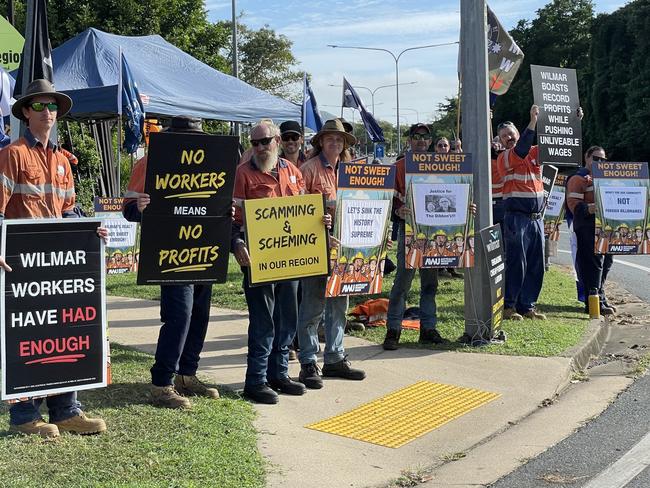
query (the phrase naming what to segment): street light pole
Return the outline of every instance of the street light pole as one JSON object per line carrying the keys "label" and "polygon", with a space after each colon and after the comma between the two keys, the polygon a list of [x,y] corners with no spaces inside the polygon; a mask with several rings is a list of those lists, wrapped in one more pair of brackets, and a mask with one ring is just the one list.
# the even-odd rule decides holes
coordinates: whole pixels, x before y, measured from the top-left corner
{"label": "street light pole", "polygon": [[[419,124],[420,120],[419,111],[415,109],[412,108],[402,107],[402,110],[407,110],[412,111],[416,113],[417,121]],[[396,108],[393,109],[397,110]]]}
{"label": "street light pole", "polygon": [[388,49],[357,46],[344,46],[328,44],[328,47],[346,49],[354,49],[378,51],[389,53],[395,62],[395,77],[396,95],[397,115],[398,149],[398,153],[401,152],[401,133],[399,118],[399,60],[404,53],[415,50],[438,47],[456,44],[459,44],[458,40],[453,42],[418,46],[407,48],[399,52],[397,55]]}
{"label": "street light pole", "polygon": [[[237,26],[236,11],[236,0],[232,0],[232,51],[233,55],[232,66],[233,75],[235,78],[239,78],[238,71],[238,42],[237,38],[238,32]],[[234,133],[239,139],[240,133],[240,123],[235,122],[233,127]]]}

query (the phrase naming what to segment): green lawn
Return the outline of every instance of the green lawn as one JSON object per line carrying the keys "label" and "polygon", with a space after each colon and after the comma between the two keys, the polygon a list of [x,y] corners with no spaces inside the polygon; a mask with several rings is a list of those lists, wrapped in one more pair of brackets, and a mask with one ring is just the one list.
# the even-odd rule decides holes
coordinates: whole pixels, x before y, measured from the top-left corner
{"label": "green lawn", "polygon": [[[454,342],[434,348],[513,355],[544,356],[556,355],[575,345],[580,339],[588,324],[587,316],[582,311],[583,306],[576,298],[574,279],[564,270],[555,266],[545,275],[544,285],[538,306],[549,318],[546,322],[526,320],[518,322],[512,321],[503,321],[503,329],[508,336],[504,344],[493,344],[478,348],[467,347],[455,341],[464,333],[464,286],[462,279],[441,278],[437,296],[438,327],[441,334]],[[215,306],[238,310],[247,310],[241,285],[242,273],[231,255],[227,283],[213,286],[212,301]],[[159,286],[135,286],[135,274],[109,276],[107,280],[107,293],[112,295],[153,299],[160,299]],[[406,347],[424,347],[417,344],[418,331],[404,330],[400,342]],[[371,329],[359,335],[373,342],[382,342],[385,334],[385,328]],[[409,306],[418,306],[420,284],[417,275],[407,298]],[[393,282],[394,272],[385,278],[383,297],[387,297]],[[351,297],[351,306],[368,298],[364,296]]]}
{"label": "green lawn", "polygon": [[[251,423],[255,415],[251,405],[230,393],[220,400],[192,399],[193,409],[188,411],[158,409],[148,404],[149,369],[153,360],[152,356],[113,344],[112,349],[113,384],[107,388],[82,392],[79,396],[87,412],[105,418],[109,431],[100,436],[81,436],[66,434],[53,441],[42,440],[36,436],[9,435],[6,431],[0,434],[0,486],[15,487],[83,487],[94,486],[127,487],[264,487],[264,463],[256,447],[256,433]],[[0,431],[8,427],[8,409],[4,405],[0,409]]]}

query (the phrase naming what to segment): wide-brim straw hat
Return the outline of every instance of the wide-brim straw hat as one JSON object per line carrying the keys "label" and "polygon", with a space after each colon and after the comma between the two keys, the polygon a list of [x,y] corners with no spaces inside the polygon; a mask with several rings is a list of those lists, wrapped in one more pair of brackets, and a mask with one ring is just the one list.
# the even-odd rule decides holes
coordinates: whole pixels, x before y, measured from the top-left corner
{"label": "wide-brim straw hat", "polygon": [[55,99],[58,106],[57,115],[57,119],[64,117],[70,110],[72,106],[72,101],[70,97],[63,93],[57,92],[50,81],[43,79],[36,79],[27,86],[25,93],[16,100],[12,107],[12,114],[17,118],[21,120],[26,121],[22,108],[27,106],[33,98],[43,95],[49,96]]}
{"label": "wide-brim straw hat", "polygon": [[357,140],[355,136],[346,132],[342,123],[339,119],[332,119],[325,122],[321,129],[318,133],[314,135],[311,141],[313,147],[320,146],[320,141],[322,137],[327,134],[333,134],[331,133],[339,134],[343,136],[347,146],[351,146],[356,144]]}

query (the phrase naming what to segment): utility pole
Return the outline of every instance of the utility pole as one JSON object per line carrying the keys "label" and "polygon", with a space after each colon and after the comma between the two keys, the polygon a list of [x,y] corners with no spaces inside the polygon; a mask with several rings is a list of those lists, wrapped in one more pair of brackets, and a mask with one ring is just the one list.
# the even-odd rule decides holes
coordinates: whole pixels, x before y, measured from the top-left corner
{"label": "utility pole", "polygon": [[[232,69],[234,78],[239,78],[238,69],[238,41],[237,37],[238,33],[237,25],[236,10],[236,0],[232,0],[232,48],[233,58],[232,62],[233,64]],[[240,133],[240,125],[238,122],[234,122],[234,133],[239,139]]]}
{"label": "utility pole", "polygon": [[7,19],[10,24],[15,27],[15,20],[14,22],[15,16],[15,9],[14,0],[9,0],[7,6]]}
{"label": "utility pole", "polygon": [[486,0],[461,0],[461,33],[460,52],[462,91],[462,120],[463,146],[466,152],[471,154],[473,159],[473,200],[477,207],[474,226],[476,249],[474,267],[465,269],[465,333],[468,338],[486,341],[493,337],[486,337],[486,331],[492,331],[491,323],[492,311],[488,272],[480,240],[479,230],[492,225],[491,186],[491,170],[489,126],[488,63],[487,59],[486,10]]}

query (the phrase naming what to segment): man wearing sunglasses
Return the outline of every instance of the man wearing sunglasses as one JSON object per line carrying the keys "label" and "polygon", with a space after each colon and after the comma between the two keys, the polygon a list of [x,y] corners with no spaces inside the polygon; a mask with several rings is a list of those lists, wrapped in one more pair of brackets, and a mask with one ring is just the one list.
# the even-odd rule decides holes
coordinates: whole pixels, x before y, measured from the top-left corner
{"label": "man wearing sunglasses", "polygon": [[280,133],[282,150],[279,156],[292,162],[299,169],[306,160],[305,155],[302,150],[303,138],[303,134],[302,129],[299,123],[294,121],[285,121],[280,126]]}
{"label": "man wearing sunglasses", "polygon": [[[0,219],[33,218],[76,218],[74,182],[69,163],[58,147],[50,141],[50,133],[58,118],[65,116],[72,106],[72,100],[67,95],[57,92],[49,81],[39,78],[28,85],[24,95],[15,102],[12,108],[12,115],[26,123],[27,127],[24,136],[0,151]],[[15,403],[10,407],[10,432],[39,435],[45,438],[58,437],[60,432],[72,432],[80,434],[96,434],[106,430],[106,423],[101,419],[93,419],[86,417],[76,396],[76,392],[49,395],[45,400],[49,411],[49,423],[45,423],[39,412],[43,398],[33,398]],[[11,269],[0,256],[0,268],[9,273]],[[99,228],[98,233],[102,238],[107,236],[107,229]]]}
{"label": "man wearing sunglasses", "polygon": [[[592,166],[593,162],[607,161],[605,150],[599,146],[591,146],[585,153],[585,166],[567,179],[566,192],[567,222],[571,222],[571,228],[575,234],[577,243],[575,260],[578,277],[588,295],[597,294],[600,299],[600,314],[605,315],[612,315],[616,311],[615,307],[609,304],[604,292],[605,281],[613,262],[612,254],[595,254],[595,238],[596,222],[595,215],[596,209],[592,173]],[[585,312],[589,314],[588,301],[585,305]]]}
{"label": "man wearing sunglasses", "polygon": [[[387,330],[383,346],[385,350],[398,350],[402,321],[406,304],[406,298],[415,275],[415,269],[407,269],[405,265],[405,217],[411,212],[406,205],[405,157],[396,162],[395,196],[393,200],[393,207],[399,220],[394,223],[398,226],[397,268],[393,286],[390,292],[387,316]],[[421,282],[420,297],[420,327],[419,344],[438,344],[446,342],[440,335],[436,328],[437,319],[435,298],[438,285],[438,270],[430,268],[419,268],[419,274]],[[411,126],[409,130],[408,147],[411,152],[426,152],[431,144],[432,138],[431,131],[427,125],[420,123]]]}

